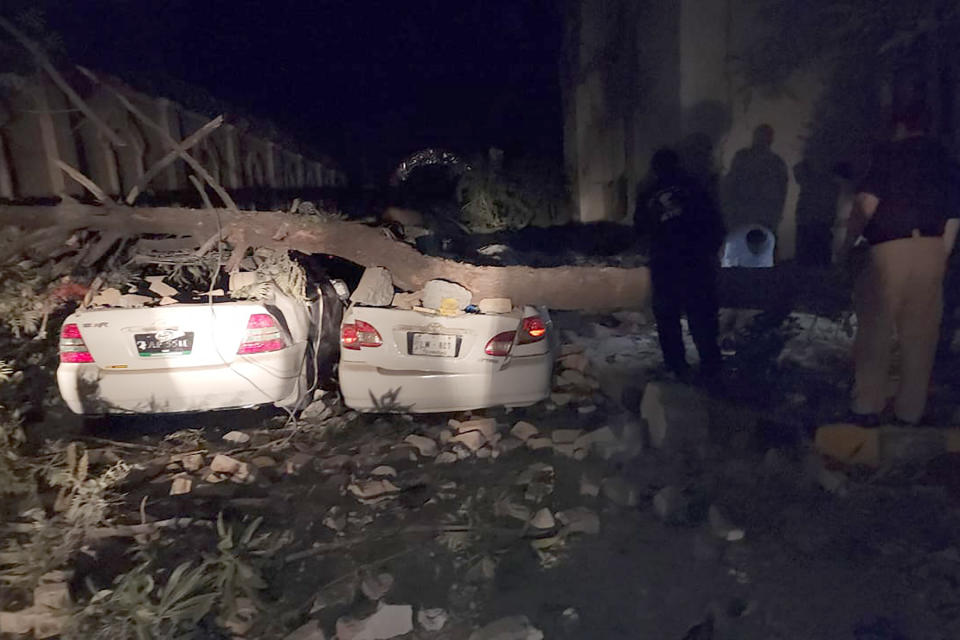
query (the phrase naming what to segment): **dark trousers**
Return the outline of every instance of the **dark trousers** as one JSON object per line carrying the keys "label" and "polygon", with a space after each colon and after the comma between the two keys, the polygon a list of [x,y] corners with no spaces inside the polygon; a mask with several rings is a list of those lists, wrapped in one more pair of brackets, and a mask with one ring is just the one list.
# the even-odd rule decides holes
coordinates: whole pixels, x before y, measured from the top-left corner
{"label": "dark trousers", "polygon": [[718,343],[719,322],[718,318],[717,269],[712,263],[700,264],[651,264],[651,273],[653,292],[653,310],[657,326],[659,340],[666,367],[680,374],[689,368],[686,361],[681,322],[682,315],[686,313],[690,331],[700,357],[702,372],[713,373],[720,369],[721,355]]}

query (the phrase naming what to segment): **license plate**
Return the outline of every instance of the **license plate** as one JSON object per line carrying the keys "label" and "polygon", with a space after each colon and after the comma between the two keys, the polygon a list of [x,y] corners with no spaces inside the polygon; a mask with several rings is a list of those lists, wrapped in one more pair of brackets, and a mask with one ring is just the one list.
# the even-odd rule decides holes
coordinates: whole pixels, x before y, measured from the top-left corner
{"label": "license plate", "polygon": [[152,357],[188,355],[192,352],[194,332],[171,332],[157,332],[155,333],[142,333],[134,335],[136,347],[140,357]]}
{"label": "license plate", "polygon": [[410,355],[417,355],[441,357],[456,357],[459,347],[460,336],[444,334],[416,333],[411,334]]}

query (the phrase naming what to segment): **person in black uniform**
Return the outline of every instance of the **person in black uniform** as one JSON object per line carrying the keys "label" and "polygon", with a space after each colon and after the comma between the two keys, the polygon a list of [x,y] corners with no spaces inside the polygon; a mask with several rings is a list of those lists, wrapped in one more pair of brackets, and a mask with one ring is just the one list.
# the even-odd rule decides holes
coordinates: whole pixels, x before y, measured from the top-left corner
{"label": "person in black uniform", "polygon": [[634,218],[635,232],[648,249],[653,290],[653,310],[657,326],[659,340],[666,367],[680,378],[685,379],[689,374],[682,334],[681,317],[686,313],[691,333],[700,357],[701,373],[708,376],[715,375],[721,367],[721,354],[718,344],[718,310],[717,279],[719,264],[718,253],[725,235],[722,217],[706,189],[681,168],[678,154],[671,149],[662,148],[653,155],[647,186],[639,194]]}

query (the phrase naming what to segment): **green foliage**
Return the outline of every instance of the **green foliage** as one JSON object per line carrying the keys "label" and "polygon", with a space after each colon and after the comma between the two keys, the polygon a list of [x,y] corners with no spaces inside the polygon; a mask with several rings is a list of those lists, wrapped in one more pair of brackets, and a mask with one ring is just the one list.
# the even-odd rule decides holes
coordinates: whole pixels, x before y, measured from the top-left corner
{"label": "green foliage", "polygon": [[467,228],[474,232],[482,233],[522,228],[531,224],[546,225],[559,222],[564,214],[566,203],[566,188],[559,170],[542,161],[522,159],[507,168],[503,165],[502,154],[492,150],[488,157],[472,162],[469,169],[462,174],[458,183],[456,193],[461,209],[461,220]]}

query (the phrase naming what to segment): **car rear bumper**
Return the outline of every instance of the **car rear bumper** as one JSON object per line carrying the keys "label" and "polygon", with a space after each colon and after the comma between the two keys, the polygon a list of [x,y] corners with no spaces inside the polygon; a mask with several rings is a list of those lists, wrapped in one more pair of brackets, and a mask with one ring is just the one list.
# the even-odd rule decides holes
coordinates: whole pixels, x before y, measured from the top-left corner
{"label": "car rear bumper", "polygon": [[388,371],[368,364],[341,361],[339,372],[340,387],[345,404],[352,409],[369,412],[403,412],[426,413],[468,410],[494,406],[524,406],[536,403],[548,397],[551,389],[552,357],[548,354],[513,358],[505,369],[499,370],[499,364],[485,363],[483,369],[471,372]]}
{"label": "car rear bumper", "polygon": [[57,371],[57,381],[62,398],[72,412],[84,415],[96,415],[108,413],[170,413],[239,408],[283,401],[298,391],[303,353],[302,345],[279,352],[263,354],[237,361],[229,365],[176,369],[128,370],[105,370],[92,363],[82,364],[61,363]]}

